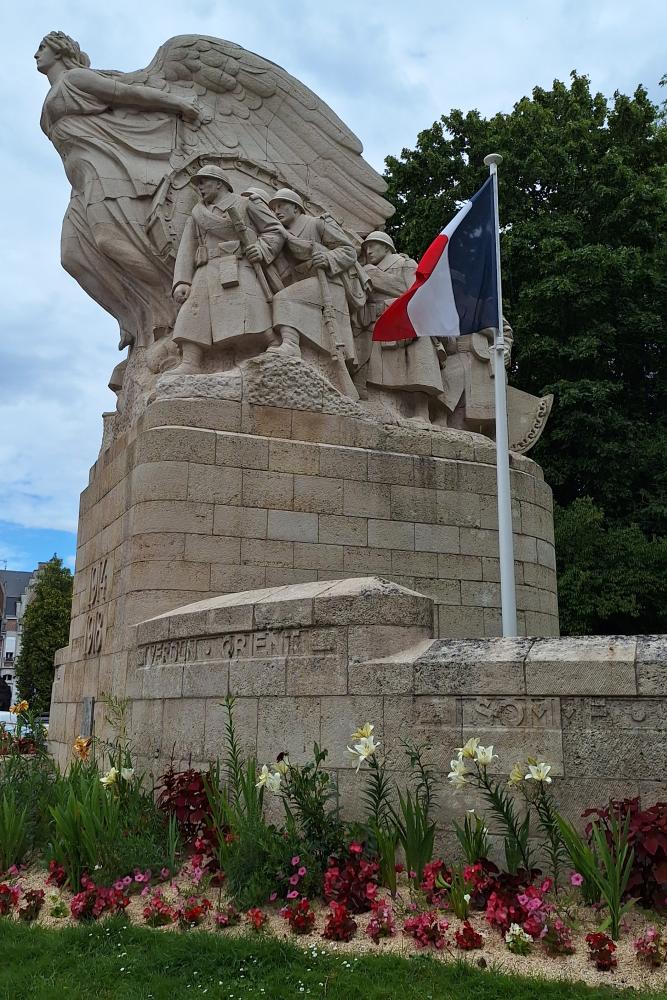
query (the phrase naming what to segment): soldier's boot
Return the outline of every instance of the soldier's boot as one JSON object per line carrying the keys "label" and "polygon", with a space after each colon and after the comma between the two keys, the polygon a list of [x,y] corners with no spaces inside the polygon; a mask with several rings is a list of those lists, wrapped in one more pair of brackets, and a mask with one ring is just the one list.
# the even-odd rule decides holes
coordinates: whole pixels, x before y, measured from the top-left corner
{"label": "soldier's boot", "polygon": [[169,370],[169,374],[197,374],[201,373],[204,353],[203,348],[199,345],[191,342],[181,341],[182,360],[176,367]]}
{"label": "soldier's boot", "polygon": [[300,358],[301,354],[299,345],[300,339],[298,331],[291,327],[281,326],[277,331],[281,338],[281,343],[267,348],[267,353],[271,353],[294,358]]}

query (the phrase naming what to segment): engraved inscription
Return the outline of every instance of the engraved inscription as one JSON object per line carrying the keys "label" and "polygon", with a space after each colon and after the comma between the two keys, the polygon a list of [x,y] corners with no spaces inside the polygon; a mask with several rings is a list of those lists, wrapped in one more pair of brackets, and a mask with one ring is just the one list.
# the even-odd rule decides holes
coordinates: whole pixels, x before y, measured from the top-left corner
{"label": "engraved inscription", "polygon": [[593,729],[606,729],[611,728],[632,730],[639,728],[663,730],[667,724],[667,698],[640,698],[584,697],[563,699],[562,711],[568,728]]}
{"label": "engraved inscription", "polygon": [[220,636],[171,640],[147,644],[139,648],[139,665],[145,667],[162,664],[181,664],[197,660],[216,659],[238,660],[249,659],[267,659],[295,654],[301,655],[306,652],[303,633],[298,629],[286,629],[282,630],[266,630],[249,633],[231,633]]}
{"label": "engraved inscription", "polygon": [[86,656],[98,655],[101,651],[105,634],[106,622],[106,610],[103,606],[109,599],[111,591],[111,565],[109,557],[105,557],[91,566],[88,596],[88,612],[86,620],[84,651]]}
{"label": "engraved inscription", "polygon": [[509,728],[558,728],[560,724],[558,698],[520,698],[480,697],[478,698],[463,698],[463,724],[471,726],[481,725],[485,727],[494,726]]}

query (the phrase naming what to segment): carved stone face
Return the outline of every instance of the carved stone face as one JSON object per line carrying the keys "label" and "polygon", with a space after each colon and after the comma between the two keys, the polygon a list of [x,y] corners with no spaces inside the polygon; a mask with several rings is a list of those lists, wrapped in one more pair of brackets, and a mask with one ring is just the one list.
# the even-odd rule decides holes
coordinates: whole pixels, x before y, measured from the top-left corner
{"label": "carved stone face", "polygon": [[367,262],[373,265],[377,265],[391,252],[391,248],[387,245],[381,242],[373,241],[368,241],[365,245],[365,254]]}
{"label": "carved stone face", "polygon": [[223,185],[221,180],[211,177],[201,177],[196,180],[195,183],[200,196],[204,204],[210,204],[216,197]]}
{"label": "carved stone face", "polygon": [[292,202],[282,201],[274,201],[271,205],[275,215],[287,229],[301,213],[299,207]]}
{"label": "carved stone face", "polygon": [[34,56],[36,63],[37,70],[42,73],[47,73],[50,68],[57,62],[59,57],[56,53],[48,44],[44,38],[40,44]]}

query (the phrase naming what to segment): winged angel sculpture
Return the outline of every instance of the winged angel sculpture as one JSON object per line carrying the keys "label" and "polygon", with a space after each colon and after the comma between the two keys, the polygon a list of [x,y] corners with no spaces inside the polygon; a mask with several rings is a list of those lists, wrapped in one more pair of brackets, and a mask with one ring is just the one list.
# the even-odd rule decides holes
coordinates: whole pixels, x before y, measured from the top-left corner
{"label": "winged angel sculpture", "polygon": [[160,47],[147,69],[131,73],[90,69],[90,60],[73,39],[60,31],[45,35],[35,55],[38,70],[46,75],[51,85],[43,106],[41,127],[60,154],[73,191],[62,230],[62,264],[88,294],[119,321],[121,346],[149,347],[173,328],[176,310],[171,291],[175,255],[186,221],[197,197],[189,180],[202,165],[213,163],[223,168],[235,188],[257,182],[274,189],[284,187],[297,190],[315,212],[329,210],[349,231],[365,233],[377,227],[394,209],[383,197],[385,182],[362,158],[362,144],[325,103],[279,66],[228,41],[192,35],[176,36]]}

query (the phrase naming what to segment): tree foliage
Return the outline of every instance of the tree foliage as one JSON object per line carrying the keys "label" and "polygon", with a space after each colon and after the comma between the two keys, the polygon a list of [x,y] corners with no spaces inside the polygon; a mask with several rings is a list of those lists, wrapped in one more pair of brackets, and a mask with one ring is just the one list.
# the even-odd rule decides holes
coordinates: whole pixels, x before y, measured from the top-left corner
{"label": "tree foliage", "polygon": [[66,645],[68,640],[71,610],[73,581],[71,571],[63,566],[62,560],[55,555],[40,568],[34,590],[34,595],[27,607],[23,617],[22,643],[16,667],[17,680],[20,697],[29,700],[31,709],[39,713],[49,713],[54,670],[53,660],[56,650]]}
{"label": "tree foliage", "polygon": [[[418,258],[435,235],[488,175],[482,159],[489,151],[501,152],[500,193],[504,306],[515,333],[510,382],[537,395],[553,392],[556,400],[547,428],[532,455],[543,467],[557,501],[561,612],[565,631],[658,629],[660,614],[638,573],[615,578],[616,596],[607,602],[608,580],[599,562],[597,575],[584,547],[575,547],[566,536],[586,519],[597,525],[594,536],[626,551],[632,542],[647,559],[654,541],[660,552],[667,534],[667,251],[664,232],[667,213],[667,128],[664,115],[640,86],[631,98],[615,92],[612,101],[591,92],[587,77],[572,73],[569,85],[555,80],[551,90],[537,88],[510,111],[485,120],[476,112],[453,111],[419,135],[416,148],[386,159],[390,198],[398,208],[388,227],[403,250]],[[581,602],[584,578],[592,585],[591,601]],[[577,506],[565,515],[573,503],[590,496],[593,507]]]}

